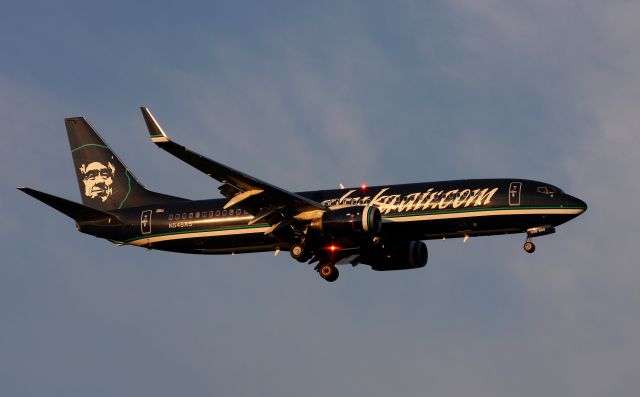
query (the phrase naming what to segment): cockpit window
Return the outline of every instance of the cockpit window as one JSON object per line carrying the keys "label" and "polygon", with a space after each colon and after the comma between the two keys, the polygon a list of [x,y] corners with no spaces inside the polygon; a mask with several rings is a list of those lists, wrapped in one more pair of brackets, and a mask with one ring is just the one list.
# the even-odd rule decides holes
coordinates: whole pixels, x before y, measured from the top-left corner
{"label": "cockpit window", "polygon": [[557,191],[558,189],[554,187],[550,186],[543,186],[537,188],[537,192],[547,195],[553,196]]}

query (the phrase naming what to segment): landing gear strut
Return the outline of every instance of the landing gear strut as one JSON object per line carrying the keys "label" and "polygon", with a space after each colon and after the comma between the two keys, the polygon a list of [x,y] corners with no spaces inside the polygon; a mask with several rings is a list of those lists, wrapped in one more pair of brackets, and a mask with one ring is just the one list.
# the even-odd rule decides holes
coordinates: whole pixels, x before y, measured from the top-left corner
{"label": "landing gear strut", "polygon": [[317,269],[319,273],[322,278],[329,282],[333,282],[338,279],[339,273],[339,272],[335,265],[328,263],[324,263],[326,264],[321,264]]}

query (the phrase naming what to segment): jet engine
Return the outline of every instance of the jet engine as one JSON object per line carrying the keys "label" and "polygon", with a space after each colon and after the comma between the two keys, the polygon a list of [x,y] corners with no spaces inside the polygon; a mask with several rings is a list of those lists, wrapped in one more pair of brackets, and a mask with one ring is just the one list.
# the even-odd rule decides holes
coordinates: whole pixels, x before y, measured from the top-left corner
{"label": "jet engine", "polygon": [[373,206],[352,206],[324,212],[322,216],[311,221],[310,228],[315,231],[327,236],[369,235],[377,233],[381,230],[382,221],[382,217],[378,208]]}
{"label": "jet engine", "polygon": [[414,269],[423,267],[427,264],[428,256],[428,250],[425,243],[421,241],[408,241],[397,243],[385,243],[381,250],[370,255],[361,257],[361,262],[370,265],[373,270],[381,271]]}

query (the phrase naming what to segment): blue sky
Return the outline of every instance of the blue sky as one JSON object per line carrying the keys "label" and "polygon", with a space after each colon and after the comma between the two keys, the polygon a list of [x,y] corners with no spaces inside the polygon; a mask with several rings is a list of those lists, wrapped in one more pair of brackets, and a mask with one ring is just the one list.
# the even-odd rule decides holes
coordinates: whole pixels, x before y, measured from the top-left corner
{"label": "blue sky", "polygon": [[[640,117],[640,6],[635,2],[455,0],[444,2],[268,2],[251,1],[166,3],[35,1],[4,5],[0,20],[0,112],[3,142],[0,146],[1,205],[5,210],[0,235],[0,389],[3,395],[231,395],[474,395],[478,396],[635,395],[640,385],[640,328],[635,204],[640,194],[637,172]],[[524,254],[521,235],[429,242],[430,263],[422,270],[378,274],[363,266],[344,270],[337,284],[324,283],[311,268],[272,253],[220,257],[179,255],[114,245],[76,232],[73,222],[14,189],[24,185],[80,201],[62,118],[85,115],[140,179],[154,190],[194,198],[216,197],[218,184],[151,145],[137,107],[148,105],[170,135],[197,151],[285,188],[299,190],[361,184],[383,184],[482,177],[510,177],[544,180],[586,200],[590,210],[552,236],[539,238],[535,255]]]}

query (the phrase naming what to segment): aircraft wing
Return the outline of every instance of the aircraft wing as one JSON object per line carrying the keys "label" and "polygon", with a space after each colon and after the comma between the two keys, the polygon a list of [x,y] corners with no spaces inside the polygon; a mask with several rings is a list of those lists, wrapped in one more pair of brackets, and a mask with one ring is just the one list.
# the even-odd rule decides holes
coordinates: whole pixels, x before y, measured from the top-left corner
{"label": "aircraft wing", "polygon": [[[140,107],[152,140],[156,145],[190,165],[222,183],[219,189],[223,195],[229,199],[224,208],[236,205],[246,210],[254,215],[253,223],[263,220],[273,225],[289,222],[293,219],[300,220],[308,220],[318,217],[327,209],[324,205],[246,174],[194,152],[181,145],[174,142],[169,138],[146,107]],[[281,216],[274,217],[277,213]]]}

